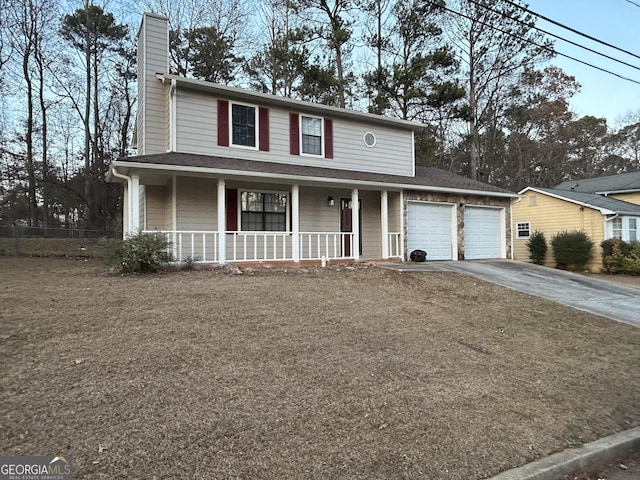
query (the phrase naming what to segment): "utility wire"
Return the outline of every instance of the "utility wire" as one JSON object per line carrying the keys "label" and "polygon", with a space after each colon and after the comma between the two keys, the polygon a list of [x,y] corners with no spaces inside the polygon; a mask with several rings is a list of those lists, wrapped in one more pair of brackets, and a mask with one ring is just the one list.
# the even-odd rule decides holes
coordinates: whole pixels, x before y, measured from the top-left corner
{"label": "utility wire", "polygon": [[631,0],[625,0],[629,3],[639,8],[640,8],[640,4],[637,3]]}
{"label": "utility wire", "polygon": [[544,46],[523,37],[518,36],[494,26],[480,21],[465,14],[437,4],[429,0],[426,1],[432,5],[437,6],[444,10],[476,22],[482,25],[498,31],[502,33],[526,42],[543,49],[551,53],[556,54],[569,59],[617,77],[624,80],[640,85],[640,81],[635,80],[624,76],[603,68],[581,60],[566,54],[557,51],[552,48]]}
{"label": "utility wire", "polygon": [[[618,59],[585,46],[573,41],[535,26],[531,27],[540,32],[578,47],[624,65],[640,71],[640,67]],[[497,14],[526,26],[530,26],[528,23],[517,18],[512,17],[505,13],[497,11],[486,5],[475,0],[469,0],[470,2],[494,13]]]}
{"label": "utility wire", "polygon": [[510,0],[503,0],[508,4],[524,11],[548,22],[577,34],[591,40],[624,53],[632,56],[636,58],[640,59],[640,55],[634,53],[611,44],[563,24],[550,18],[535,12],[521,5],[517,4]]}

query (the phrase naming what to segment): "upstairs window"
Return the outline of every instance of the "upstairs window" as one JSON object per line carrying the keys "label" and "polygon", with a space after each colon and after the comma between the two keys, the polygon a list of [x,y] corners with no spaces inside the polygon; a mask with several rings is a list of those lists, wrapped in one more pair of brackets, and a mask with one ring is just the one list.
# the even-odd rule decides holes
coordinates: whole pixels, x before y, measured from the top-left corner
{"label": "upstairs window", "polygon": [[530,222],[519,222],[518,221],[516,230],[517,230],[516,238],[519,239],[527,239],[530,237],[531,231],[531,227]]}
{"label": "upstairs window", "polygon": [[317,117],[301,116],[301,150],[303,154],[318,155],[322,155],[323,134],[322,119]]}
{"label": "upstairs window", "polygon": [[289,116],[290,155],[310,155],[322,157],[329,159],[333,159],[333,123],[332,119],[308,116],[291,112]]}
{"label": "upstairs window", "polygon": [[232,145],[256,148],[256,126],[257,122],[256,115],[256,107],[246,105],[233,103],[231,109],[232,123]]}
{"label": "upstairs window", "polygon": [[241,193],[241,227],[242,231],[286,231],[287,223],[287,199],[288,195],[285,193],[277,193],[255,192],[246,191]]}
{"label": "upstairs window", "polygon": [[226,100],[219,99],[217,103],[217,108],[218,112],[217,119],[218,146],[235,146],[264,151],[269,151],[270,142],[269,135],[269,109],[265,107],[258,107],[250,105],[230,102]]}

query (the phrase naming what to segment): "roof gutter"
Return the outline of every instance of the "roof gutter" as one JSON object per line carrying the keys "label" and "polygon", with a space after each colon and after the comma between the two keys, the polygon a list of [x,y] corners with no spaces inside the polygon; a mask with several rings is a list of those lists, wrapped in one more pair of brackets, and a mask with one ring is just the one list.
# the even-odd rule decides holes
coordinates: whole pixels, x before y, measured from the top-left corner
{"label": "roof gutter", "polygon": [[[110,175],[117,178],[127,181],[127,206],[130,210],[133,204],[132,199],[133,188],[132,187],[132,177],[120,173],[116,170],[116,166],[112,165],[108,172],[107,181],[110,181],[109,177]],[[127,212],[127,222],[125,234],[132,230],[132,217],[131,212]]]}
{"label": "roof gutter", "polygon": [[390,189],[427,191],[443,193],[452,193],[464,195],[487,196],[506,198],[521,198],[519,194],[503,192],[491,192],[475,190],[431,186],[412,184],[394,183],[323,177],[315,177],[286,174],[279,174],[241,170],[217,169],[213,168],[172,165],[163,165],[146,163],[113,161],[113,166],[126,166],[132,168],[163,170],[172,172],[207,173],[212,175],[233,176],[239,176],[270,179],[278,179],[309,183],[328,183],[351,186],[355,185]]}

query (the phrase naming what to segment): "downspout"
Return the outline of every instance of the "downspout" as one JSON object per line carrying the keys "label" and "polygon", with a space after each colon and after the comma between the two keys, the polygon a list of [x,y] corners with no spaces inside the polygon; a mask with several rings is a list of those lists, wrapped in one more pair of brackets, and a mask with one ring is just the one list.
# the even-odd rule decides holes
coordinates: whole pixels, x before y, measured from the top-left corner
{"label": "downspout", "polygon": [[127,212],[127,222],[126,231],[123,227],[123,236],[125,236],[131,231],[132,227],[132,219],[131,210],[133,202],[131,197],[132,195],[132,178],[126,175],[117,172],[115,165],[111,168],[111,172],[114,177],[126,180],[127,184],[127,197],[128,195],[127,204],[129,212]]}

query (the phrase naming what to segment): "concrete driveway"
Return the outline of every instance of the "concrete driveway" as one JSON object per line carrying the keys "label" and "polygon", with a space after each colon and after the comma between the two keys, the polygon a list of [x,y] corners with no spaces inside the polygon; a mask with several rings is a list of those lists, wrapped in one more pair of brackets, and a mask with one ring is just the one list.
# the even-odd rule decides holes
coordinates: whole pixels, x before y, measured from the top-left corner
{"label": "concrete driveway", "polygon": [[403,271],[451,271],[472,276],[510,288],[552,300],[585,311],[603,316],[640,327],[640,290],[610,282],[552,268],[508,260],[468,260],[466,261],[434,261],[421,263],[407,262],[400,264],[379,264],[383,266]]}

